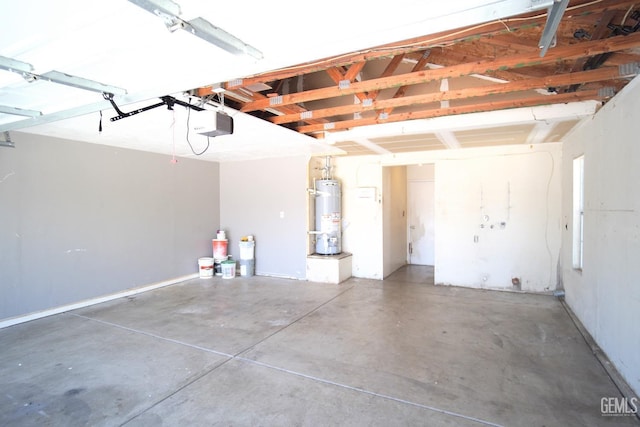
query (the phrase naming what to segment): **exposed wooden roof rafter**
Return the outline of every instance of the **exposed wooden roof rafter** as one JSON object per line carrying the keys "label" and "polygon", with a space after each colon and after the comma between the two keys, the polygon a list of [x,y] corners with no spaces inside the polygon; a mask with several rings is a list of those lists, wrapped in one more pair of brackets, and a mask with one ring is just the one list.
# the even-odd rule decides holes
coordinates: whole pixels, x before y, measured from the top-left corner
{"label": "exposed wooden roof rafter", "polygon": [[397,75],[354,83],[347,88],[342,89],[336,86],[305,91],[282,96],[277,105],[268,99],[254,101],[244,105],[240,111],[247,112],[268,108],[274,106],[280,106],[371,91],[407,85],[424,83],[445,78],[459,77],[465,75],[485,73],[489,71],[532,66],[544,64],[551,64],[560,60],[575,59],[610,52],[632,48],[640,44],[640,33],[636,33],[626,36],[617,36],[602,40],[586,41],[576,45],[557,47],[550,51],[541,59],[538,54],[530,53],[501,58],[490,61],[471,62],[442,68]]}
{"label": "exposed wooden roof rafter", "polygon": [[296,129],[303,133],[311,133],[328,131],[346,130],[354,127],[384,123],[388,123],[453,115],[500,110],[514,108],[518,108],[553,104],[554,103],[564,103],[598,99],[596,100],[600,100],[604,99],[597,90],[590,90],[556,95],[553,103],[548,98],[543,97],[528,97],[515,100],[488,102],[466,106],[443,108],[437,108],[407,113],[392,114],[386,119],[373,118],[361,119],[347,120],[335,123],[328,123],[321,125],[311,125],[301,126]]}
{"label": "exposed wooden roof rafter", "polygon": [[[383,58],[391,58],[395,56],[437,47],[452,45],[458,42],[484,37],[506,35],[525,29],[536,27],[542,28],[546,21],[546,13],[533,13],[526,16],[491,22],[475,26],[462,28],[456,31],[448,31],[405,40],[376,47],[359,52],[341,55],[334,58],[326,58],[313,62],[264,73],[254,76],[249,76],[223,83],[228,90],[239,86],[249,86],[256,83],[264,83],[319,71],[338,66],[347,66],[353,63]],[[591,1],[585,0],[576,5],[570,5],[565,14],[579,13],[576,18],[589,19],[589,16],[613,8],[627,8],[637,4],[634,0],[623,1],[613,0]]]}
{"label": "exposed wooden roof rafter", "polygon": [[[638,26],[640,5],[633,0],[571,0],[556,31],[557,43],[541,57],[538,44],[547,20],[546,11],[529,12],[514,17],[405,40],[221,83],[231,96],[248,92],[251,96],[239,97],[234,108],[296,131],[321,138],[331,132],[371,125],[460,114],[593,100],[600,102],[583,107],[590,114],[626,85],[638,72],[640,61],[640,32]],[[211,93],[205,87],[197,93]],[[291,79],[298,76],[295,86]]]}
{"label": "exposed wooden roof rafter", "polygon": [[[604,81],[629,77],[621,74],[618,67],[607,67],[583,72],[564,74],[505,83],[499,83],[493,85],[440,92],[375,101],[369,105],[357,104],[310,111],[313,118],[324,118],[367,111],[380,110],[387,111],[398,107],[433,103],[448,100],[448,101],[464,99],[536,89]],[[276,124],[290,123],[300,120],[299,114],[293,114],[272,117],[270,121]]]}

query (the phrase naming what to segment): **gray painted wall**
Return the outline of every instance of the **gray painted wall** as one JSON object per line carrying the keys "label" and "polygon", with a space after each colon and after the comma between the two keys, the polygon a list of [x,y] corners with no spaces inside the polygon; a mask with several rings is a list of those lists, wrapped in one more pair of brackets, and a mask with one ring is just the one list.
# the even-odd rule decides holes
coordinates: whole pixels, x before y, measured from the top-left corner
{"label": "gray painted wall", "polygon": [[211,256],[211,239],[219,225],[219,164],[182,158],[176,165],[171,164],[168,156],[11,132],[17,148],[0,148],[0,319],[7,318],[56,307],[198,272],[197,259],[202,256]]}
{"label": "gray painted wall", "polygon": [[226,231],[229,242],[229,253],[239,260],[239,239],[243,236],[250,234],[254,235],[256,240],[255,253],[255,270],[258,275],[289,277],[301,279],[306,279],[307,229],[307,193],[306,189],[309,157],[288,157],[238,162],[225,162],[220,165],[220,180],[221,226]]}

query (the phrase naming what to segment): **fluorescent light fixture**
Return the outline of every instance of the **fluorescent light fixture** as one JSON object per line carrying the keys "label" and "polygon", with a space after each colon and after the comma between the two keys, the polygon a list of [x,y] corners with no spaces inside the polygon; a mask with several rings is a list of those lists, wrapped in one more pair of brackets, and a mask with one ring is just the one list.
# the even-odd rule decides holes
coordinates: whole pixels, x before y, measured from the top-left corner
{"label": "fluorescent light fixture", "polygon": [[42,112],[33,110],[19,108],[8,106],[0,105],[0,113],[23,116],[28,117],[37,117],[42,115]]}
{"label": "fluorescent light fixture", "polygon": [[103,84],[95,81],[59,72],[54,70],[55,71],[50,71],[39,76],[38,79],[44,79],[56,83],[87,90],[103,93],[111,93],[115,95],[123,95],[127,93],[125,89]]}
{"label": "fluorescent light fixture", "polygon": [[[36,74],[32,72],[33,65],[17,60],[0,56],[0,68],[23,75],[29,82],[41,79],[65,85],[87,90],[104,93],[106,92],[114,94],[123,95],[127,93],[124,89],[113,86],[107,85],[91,80],[80,77],[74,76],[54,70],[48,72],[41,75]],[[28,116],[35,117],[35,115],[27,114]],[[21,110],[25,112],[30,110]]]}
{"label": "fluorescent light fixture", "polygon": [[263,58],[263,53],[251,46],[241,41],[241,40],[225,31],[213,25],[203,18],[199,17],[188,22],[192,33],[198,37],[211,43],[231,53],[238,55],[248,55],[258,60]]}
{"label": "fluorescent light fixture", "polygon": [[263,58],[262,52],[220,28],[216,27],[202,17],[198,17],[189,21],[184,21],[179,17],[181,13],[180,6],[176,3],[170,0],[128,0],[132,3],[162,18],[169,30],[173,32],[177,29],[182,29],[226,51],[236,55],[247,55],[259,60]]}
{"label": "fluorescent light fixture", "polygon": [[129,0],[129,1],[146,10],[159,16],[159,12],[168,15],[179,16],[181,13],[180,5],[170,0]]}
{"label": "fluorescent light fixture", "polygon": [[547,19],[544,30],[538,45],[541,50],[540,57],[543,57],[546,53],[549,47],[553,44],[555,45],[556,32],[562,18],[565,10],[570,0],[555,0],[547,15]]}
{"label": "fluorescent light fixture", "polygon": [[33,67],[31,64],[17,60],[0,56],[0,68],[13,72],[20,73],[32,73]]}

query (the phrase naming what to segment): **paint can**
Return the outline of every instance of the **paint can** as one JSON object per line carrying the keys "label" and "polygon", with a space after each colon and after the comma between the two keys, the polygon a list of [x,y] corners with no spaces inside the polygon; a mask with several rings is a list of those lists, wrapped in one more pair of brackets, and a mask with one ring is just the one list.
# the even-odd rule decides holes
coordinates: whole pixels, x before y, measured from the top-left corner
{"label": "paint can", "polygon": [[212,239],[213,254],[213,258],[221,260],[222,259],[226,259],[227,255],[227,251],[228,241],[225,239]]}
{"label": "paint can", "polygon": [[240,275],[243,276],[253,276],[255,273],[255,260],[253,259],[241,259],[240,262]]}
{"label": "paint can", "polygon": [[255,251],[255,242],[253,241],[241,241],[240,243],[239,241],[240,256],[240,260],[249,260],[254,259]]}
{"label": "paint can", "polygon": [[224,260],[226,261],[222,261],[221,265],[222,269],[222,278],[225,279],[230,279],[235,277],[236,273],[236,262],[232,260]]}
{"label": "paint can", "polygon": [[203,257],[198,259],[199,273],[199,278],[210,278],[213,276],[214,268],[214,259],[210,257]]}
{"label": "paint can", "polygon": [[222,276],[222,269],[221,264],[222,262],[227,260],[228,258],[229,257],[224,257],[220,259],[215,259],[214,257],[214,275],[217,276]]}

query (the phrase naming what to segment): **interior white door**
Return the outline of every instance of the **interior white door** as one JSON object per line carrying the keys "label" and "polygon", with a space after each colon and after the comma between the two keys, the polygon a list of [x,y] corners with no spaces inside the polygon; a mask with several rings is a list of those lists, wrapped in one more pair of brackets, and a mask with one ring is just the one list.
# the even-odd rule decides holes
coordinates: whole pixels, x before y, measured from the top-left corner
{"label": "interior white door", "polygon": [[434,185],[434,181],[409,181],[407,190],[408,192],[408,239],[409,243],[408,254],[408,263],[411,264],[434,266],[435,262],[435,235],[434,230],[435,226]]}

